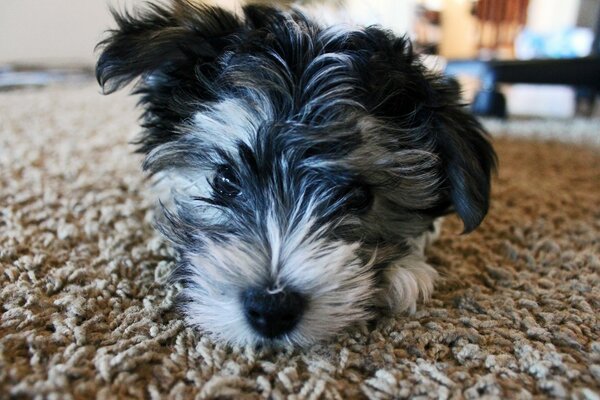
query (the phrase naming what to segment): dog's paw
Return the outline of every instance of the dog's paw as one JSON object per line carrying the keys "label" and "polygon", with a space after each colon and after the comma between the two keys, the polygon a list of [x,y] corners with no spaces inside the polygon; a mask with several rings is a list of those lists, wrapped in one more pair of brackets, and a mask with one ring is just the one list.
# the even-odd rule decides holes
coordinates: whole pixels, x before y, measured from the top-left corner
{"label": "dog's paw", "polygon": [[381,294],[380,303],[385,306],[393,313],[400,313],[404,312],[415,313],[418,300],[428,301],[434,288],[434,283],[438,275],[437,271],[425,261],[424,257],[420,254],[411,254],[402,258],[391,264],[382,272],[383,276],[383,284]]}

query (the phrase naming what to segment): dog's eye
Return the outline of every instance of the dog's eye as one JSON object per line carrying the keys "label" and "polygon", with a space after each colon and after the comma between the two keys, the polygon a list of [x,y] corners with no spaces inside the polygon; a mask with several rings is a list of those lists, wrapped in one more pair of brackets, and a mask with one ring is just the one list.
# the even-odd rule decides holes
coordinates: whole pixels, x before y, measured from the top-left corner
{"label": "dog's eye", "polygon": [[221,196],[230,198],[235,197],[240,194],[239,182],[236,176],[233,172],[230,167],[224,165],[224,166],[219,167],[213,180],[212,184],[213,190]]}
{"label": "dog's eye", "polygon": [[347,196],[347,200],[345,206],[346,209],[357,213],[363,213],[367,211],[370,207],[372,203],[373,197],[371,191],[366,185],[361,185],[354,188],[348,192]]}

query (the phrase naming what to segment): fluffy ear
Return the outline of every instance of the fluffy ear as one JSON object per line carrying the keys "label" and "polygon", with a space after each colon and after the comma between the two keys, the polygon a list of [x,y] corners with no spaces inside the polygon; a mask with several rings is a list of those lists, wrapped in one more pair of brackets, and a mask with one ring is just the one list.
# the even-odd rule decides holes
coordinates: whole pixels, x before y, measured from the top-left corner
{"label": "fluffy ear", "polygon": [[199,102],[211,100],[214,95],[211,87],[218,70],[216,61],[230,42],[231,35],[240,29],[241,23],[234,15],[220,8],[199,5],[189,0],[173,0],[167,5],[147,4],[146,9],[133,13],[112,11],[118,28],[108,32],[108,37],[97,45],[101,52],[96,68],[96,76],[105,93],[110,93],[141,77],[134,93],[141,95],[140,102],[144,107],[143,124],[145,130],[139,140],[139,151],[147,153],[160,144],[173,140],[177,135],[176,125],[190,116]]}
{"label": "fluffy ear", "polygon": [[453,209],[463,221],[465,233],[475,229],[482,221],[488,211],[491,173],[495,169],[496,156],[483,128],[477,120],[466,110],[460,99],[460,87],[456,81],[428,72],[421,62],[418,56],[414,54],[407,39],[394,37],[391,33],[372,28],[365,30],[368,40],[363,41],[375,49],[369,60],[367,76],[369,99],[373,112],[395,122],[402,128],[415,132],[414,142],[420,146],[435,150],[439,156],[444,183],[443,188],[446,194],[444,201],[432,210],[432,215],[439,215]]}
{"label": "fluffy ear", "polygon": [[449,106],[441,110],[433,120],[438,150],[442,163],[443,172],[446,176],[449,195],[453,208],[463,221],[465,233],[472,231],[481,223],[488,211],[489,204],[491,173],[496,167],[496,155],[481,124],[460,106]]}
{"label": "fluffy ear", "polygon": [[187,72],[203,63],[213,61],[221,52],[225,44],[225,37],[237,31],[240,26],[239,20],[232,14],[220,8],[198,5],[188,0],[173,0],[170,5],[147,4],[147,9],[134,13],[112,11],[118,27],[109,31],[108,37],[97,45],[102,50],[96,68],[97,79],[107,94],[111,93],[138,77],[148,77],[155,73],[166,74],[165,79],[176,73],[179,68],[184,68]]}

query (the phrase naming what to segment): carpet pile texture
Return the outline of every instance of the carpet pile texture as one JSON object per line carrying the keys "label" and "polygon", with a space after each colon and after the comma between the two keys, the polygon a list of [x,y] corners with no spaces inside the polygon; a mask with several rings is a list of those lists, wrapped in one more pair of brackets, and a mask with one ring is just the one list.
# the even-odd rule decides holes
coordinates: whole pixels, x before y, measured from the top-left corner
{"label": "carpet pile texture", "polygon": [[165,285],[173,254],[152,229],[152,201],[148,183],[140,171],[139,160],[128,143],[137,132],[134,99],[121,95],[102,97],[96,87],[89,85],[0,93],[0,398],[108,399],[113,398],[270,398],[275,399],[508,398],[515,399],[548,398],[600,399],[600,153],[595,147],[500,136],[495,141],[501,167],[495,180],[490,214],[479,230],[461,237],[459,222],[451,217],[445,224],[441,239],[429,250],[429,259],[443,276],[431,301],[413,315],[388,318],[343,332],[335,340],[306,349],[263,350],[225,347],[186,327],[171,307],[178,288]]}

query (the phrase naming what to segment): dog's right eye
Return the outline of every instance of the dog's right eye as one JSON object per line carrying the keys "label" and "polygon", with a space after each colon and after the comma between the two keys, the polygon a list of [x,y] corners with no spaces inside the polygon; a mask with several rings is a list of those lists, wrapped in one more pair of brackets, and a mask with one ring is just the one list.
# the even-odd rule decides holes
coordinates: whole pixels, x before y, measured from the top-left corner
{"label": "dog's right eye", "polygon": [[211,185],[214,191],[219,195],[227,198],[231,198],[235,197],[239,195],[241,191],[239,186],[239,182],[236,176],[230,167],[224,165],[219,167],[213,180]]}

